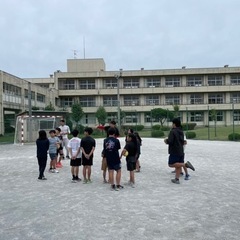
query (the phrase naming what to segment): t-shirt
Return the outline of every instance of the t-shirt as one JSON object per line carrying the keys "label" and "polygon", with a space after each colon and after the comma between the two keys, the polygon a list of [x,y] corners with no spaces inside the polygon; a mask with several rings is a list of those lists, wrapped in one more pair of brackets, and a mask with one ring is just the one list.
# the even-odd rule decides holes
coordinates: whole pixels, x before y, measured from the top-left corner
{"label": "t-shirt", "polygon": [[135,156],[136,156],[137,151],[137,147],[136,146],[133,142],[129,141],[131,142],[127,142],[124,148],[125,149],[128,151],[128,156],[126,157],[130,156],[128,157]]}
{"label": "t-shirt", "polygon": [[57,137],[50,137],[48,138],[49,142],[49,153],[55,153],[56,155],[57,151],[57,144],[59,141]]}
{"label": "t-shirt", "polygon": [[116,164],[120,163],[120,159],[118,150],[121,149],[120,143],[119,140],[113,137],[109,137],[104,140],[104,147],[103,145],[105,155],[106,157],[107,162],[111,162],[112,164]]}
{"label": "t-shirt", "polygon": [[[64,135],[61,136],[63,136],[63,140],[64,139],[68,138],[68,134],[71,134],[70,133],[70,129],[68,125],[64,125],[62,126],[62,125],[58,127],[60,128],[62,133],[64,133]],[[66,132],[67,134],[65,134]]]}
{"label": "t-shirt", "polygon": [[[73,138],[69,140],[68,144],[68,148],[71,148],[72,150],[72,156],[75,156],[77,152],[80,147],[81,143],[81,139],[77,137],[73,137]],[[81,158],[81,151],[79,151],[79,154],[75,157],[80,158]]]}
{"label": "t-shirt", "polygon": [[83,138],[82,138],[81,142],[81,146],[84,150],[86,154],[89,154],[94,146],[95,149],[96,143],[95,138],[94,140],[91,136],[87,136]]}

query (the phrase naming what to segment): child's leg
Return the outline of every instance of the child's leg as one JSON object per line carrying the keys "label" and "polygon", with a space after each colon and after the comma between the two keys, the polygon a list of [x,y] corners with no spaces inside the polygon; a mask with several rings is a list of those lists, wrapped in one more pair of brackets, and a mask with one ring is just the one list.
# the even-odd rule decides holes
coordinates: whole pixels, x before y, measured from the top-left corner
{"label": "child's leg", "polygon": [[87,166],[86,165],[87,169],[88,180],[91,180],[91,166]]}
{"label": "child's leg", "polygon": [[76,178],[78,178],[79,172],[79,166],[76,166],[75,169],[75,174]]}
{"label": "child's leg", "polygon": [[130,173],[130,181],[131,183],[135,183],[134,171],[129,171]]}
{"label": "child's leg", "polygon": [[84,181],[86,181],[87,180],[86,175],[86,167],[88,166],[83,166],[83,173]]}
{"label": "child's leg", "polygon": [[73,178],[77,177],[75,175],[75,167],[73,165],[71,168],[71,173]]}
{"label": "child's leg", "polygon": [[116,177],[116,184],[119,185],[120,185],[121,177],[121,170],[120,168],[117,172]]}
{"label": "child's leg", "polygon": [[114,170],[109,170],[109,181],[112,186],[114,183]]}

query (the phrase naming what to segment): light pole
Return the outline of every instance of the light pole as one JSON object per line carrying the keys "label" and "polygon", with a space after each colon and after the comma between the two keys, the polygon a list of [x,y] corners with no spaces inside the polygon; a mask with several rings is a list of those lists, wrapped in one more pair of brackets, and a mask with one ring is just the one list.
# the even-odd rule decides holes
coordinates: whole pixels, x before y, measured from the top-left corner
{"label": "light pole", "polygon": [[232,111],[233,125],[233,141],[235,141],[235,129],[234,116],[234,105],[235,99],[233,99],[232,104]]}
{"label": "light pole", "polygon": [[120,69],[120,73],[121,74],[117,75],[114,76],[117,81],[117,115],[118,123],[119,131],[121,130],[121,126],[120,111],[120,94],[119,87],[120,89],[119,82],[119,78],[123,77],[122,76],[122,69]]}

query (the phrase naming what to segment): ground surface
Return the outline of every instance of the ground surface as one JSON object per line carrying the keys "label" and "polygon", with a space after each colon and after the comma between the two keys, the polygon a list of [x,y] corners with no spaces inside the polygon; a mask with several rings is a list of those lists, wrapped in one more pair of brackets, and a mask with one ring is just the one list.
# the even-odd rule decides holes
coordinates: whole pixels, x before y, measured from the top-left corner
{"label": "ground surface", "polygon": [[[167,148],[162,139],[150,139],[144,138],[141,158],[142,171],[136,174],[136,188],[126,187],[119,192],[111,191],[109,185],[102,183],[101,162],[100,154],[102,149],[102,139],[97,139],[97,143],[92,176],[93,184],[71,183],[70,169],[68,159],[63,162],[64,166],[58,174],[46,172],[47,181],[37,181],[38,167],[35,155],[36,150],[35,145],[18,146],[14,145],[0,145],[0,240],[26,240],[30,239],[37,240],[72,240],[85,239],[89,240],[96,239],[107,240],[150,239],[173,240],[177,239],[192,240],[208,240],[212,239],[223,240],[240,239],[240,199],[239,176],[239,143],[231,142],[189,141],[186,150],[186,160],[190,160],[196,168],[196,172],[190,172],[192,179],[186,182],[182,177],[180,185],[173,184],[170,180],[173,175],[167,165]],[[122,183],[126,183],[128,179],[125,163],[123,160]],[[125,139],[120,139],[122,147]]]}

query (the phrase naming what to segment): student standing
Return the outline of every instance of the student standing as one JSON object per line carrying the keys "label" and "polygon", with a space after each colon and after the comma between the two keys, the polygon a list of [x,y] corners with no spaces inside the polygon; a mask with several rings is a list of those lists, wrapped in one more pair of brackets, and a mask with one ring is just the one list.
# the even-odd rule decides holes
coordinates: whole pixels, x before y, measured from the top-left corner
{"label": "student standing", "polygon": [[49,131],[50,137],[48,139],[50,144],[49,147],[49,155],[51,160],[50,161],[50,167],[49,171],[53,173],[57,173],[60,172],[56,169],[57,155],[57,149],[59,142],[58,138],[56,136],[56,132],[55,130],[51,130]]}
{"label": "student standing", "polygon": [[[108,132],[109,137],[106,138],[106,141],[104,141],[103,147],[107,163],[108,167],[109,175],[109,181],[111,185],[111,189],[114,190],[118,191],[121,187],[120,183],[121,177],[121,163],[118,150],[121,149],[120,143],[118,139],[115,138],[115,130],[114,128],[110,128],[109,127]],[[115,186],[114,179],[114,171],[116,171],[116,184]]]}
{"label": "student standing", "polygon": [[141,152],[142,140],[138,133],[139,132],[134,132],[135,137],[136,136],[137,143],[137,147],[136,162],[136,172],[140,172],[140,168],[141,168],[140,162],[139,160]]}
{"label": "student standing", "polygon": [[93,164],[93,153],[95,149],[96,143],[95,139],[93,139],[90,135],[92,134],[93,130],[92,128],[87,127],[86,129],[85,127],[84,133],[85,137],[83,139],[82,137],[81,144],[82,158],[83,172],[84,182],[82,183],[91,183],[91,167]]}
{"label": "student standing", "polygon": [[47,154],[49,147],[49,141],[47,137],[46,131],[42,130],[39,131],[39,136],[37,140],[36,139],[37,151],[37,156],[39,168],[39,175],[38,179],[41,180],[47,180],[47,179],[44,175],[45,167],[46,169],[47,159]]}
{"label": "student standing", "polygon": [[80,145],[81,147],[81,142],[80,138],[77,137],[79,133],[76,129],[72,131],[73,138],[69,140],[68,144],[68,148],[70,155],[70,162],[72,178],[72,182],[75,183],[78,181],[82,181],[81,180],[78,176],[79,172],[79,166],[81,166],[81,152]]}
{"label": "student standing", "polygon": [[168,163],[169,167],[174,168],[175,168],[175,179],[170,180],[173,181],[171,182],[178,184],[180,183],[179,179],[182,167],[185,168],[189,168],[194,171],[196,170],[188,160],[185,164],[184,161],[184,148],[183,150],[184,142],[184,134],[181,127],[181,123],[180,119],[176,118],[175,117],[172,121],[172,128],[167,139],[164,140],[165,143],[169,145],[168,147],[169,159]]}
{"label": "student standing", "polygon": [[136,168],[136,163],[137,145],[137,141],[136,137],[133,133],[129,133],[127,136],[127,142],[121,154],[121,158],[122,156],[126,156],[127,168],[130,174],[130,178],[129,183],[134,189],[135,185],[135,180],[134,171]]}
{"label": "student standing", "polygon": [[63,138],[61,134],[61,129],[57,127],[56,129],[55,127],[56,135],[57,139],[58,137],[59,144],[57,148],[57,161],[56,166],[57,168],[61,168],[62,166],[62,162],[61,162],[63,158],[63,148],[62,143]]}
{"label": "student standing", "polygon": [[[69,140],[68,138],[68,134],[70,134],[70,130],[69,126],[65,124],[65,120],[63,118],[61,121],[60,119],[60,124],[59,128],[61,129],[61,134],[63,138],[63,149],[65,146],[66,152],[66,158],[70,159],[69,158],[69,154],[68,147],[67,148]],[[64,156],[63,157],[64,159]]]}

